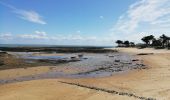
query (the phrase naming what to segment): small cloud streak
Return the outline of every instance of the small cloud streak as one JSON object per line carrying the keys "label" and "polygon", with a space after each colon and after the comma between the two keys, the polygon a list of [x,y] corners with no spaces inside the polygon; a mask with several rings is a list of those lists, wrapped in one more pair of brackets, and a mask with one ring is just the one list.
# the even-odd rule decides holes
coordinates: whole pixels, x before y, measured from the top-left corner
{"label": "small cloud streak", "polygon": [[47,32],[41,31],[36,31],[32,34],[23,34],[18,36],[19,38],[30,39],[48,39],[49,38],[46,33]]}
{"label": "small cloud streak", "polygon": [[111,37],[102,37],[98,36],[100,37],[94,36],[87,36],[82,34],[72,33],[74,34],[62,35],[52,35],[45,33],[47,32],[41,31],[35,31],[34,33],[26,34],[14,35],[10,34],[12,33],[0,34],[0,42],[2,39],[2,42],[5,41],[5,40],[11,42],[9,43],[13,43],[8,40],[10,39],[11,41],[15,41],[15,43],[19,43],[19,44],[21,43],[26,44],[24,43],[35,44],[44,44],[42,43],[49,44],[66,45],[101,45],[99,46],[104,45],[106,45],[110,43],[111,41],[112,43],[112,41]]}
{"label": "small cloud streak", "polygon": [[12,39],[13,37],[14,36],[10,33],[3,33],[1,34],[0,35],[0,39],[9,40],[7,39]]}
{"label": "small cloud streak", "polygon": [[31,22],[44,25],[45,24],[47,23],[42,19],[42,16],[38,14],[38,13],[34,11],[30,11],[26,10],[18,9],[15,7],[11,5],[7,4],[3,2],[0,2],[0,4],[1,4],[11,9],[12,9],[13,13],[17,14],[19,17],[20,18]]}
{"label": "small cloud streak", "polygon": [[37,12],[33,11],[19,10],[15,10],[14,13],[18,14],[20,18],[21,18],[28,21],[39,24],[43,24],[43,25],[47,23],[42,19],[42,15],[41,17]]}

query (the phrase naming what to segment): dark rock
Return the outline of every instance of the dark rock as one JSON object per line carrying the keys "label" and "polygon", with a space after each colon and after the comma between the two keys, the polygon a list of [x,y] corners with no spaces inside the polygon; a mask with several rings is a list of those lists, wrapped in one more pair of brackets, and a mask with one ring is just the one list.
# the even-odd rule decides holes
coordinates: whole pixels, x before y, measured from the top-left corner
{"label": "dark rock", "polygon": [[122,64],[133,64],[130,62],[122,62]]}
{"label": "dark rock", "polygon": [[120,62],[120,60],[115,60],[115,62]]}
{"label": "dark rock", "polygon": [[7,54],[7,52],[1,51],[0,50],[0,54]]}
{"label": "dark rock", "polygon": [[153,55],[155,53],[138,53],[140,54],[136,54],[139,55]]}
{"label": "dark rock", "polygon": [[82,58],[85,59],[89,59],[87,58]]}
{"label": "dark rock", "polygon": [[134,59],[131,61],[139,61],[139,59]]}

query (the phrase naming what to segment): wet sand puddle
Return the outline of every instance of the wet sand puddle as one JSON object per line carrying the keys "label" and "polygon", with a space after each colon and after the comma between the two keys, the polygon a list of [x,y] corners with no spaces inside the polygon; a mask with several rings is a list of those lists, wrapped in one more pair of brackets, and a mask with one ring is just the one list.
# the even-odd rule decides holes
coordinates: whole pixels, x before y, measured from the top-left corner
{"label": "wet sand puddle", "polygon": [[[4,84],[8,83],[19,82],[24,81],[41,79],[56,78],[78,78],[101,77],[105,77],[110,76],[114,74],[125,72],[134,69],[145,69],[145,67],[140,60],[136,59],[132,56],[127,54],[121,53],[117,53],[99,54],[89,54],[91,53],[87,54],[78,61],[74,62],[70,62],[63,64],[57,64],[54,69],[52,68],[49,72],[35,75],[26,76],[8,79],[2,80],[0,80],[0,84]],[[68,58],[78,54],[69,54],[71,55],[63,56],[33,56],[31,55],[27,56],[27,59],[32,59],[30,60],[37,59],[35,60],[44,59],[53,60],[64,59],[68,59]],[[55,68],[62,67],[63,65],[63,67],[67,66],[67,68],[72,69],[78,68],[79,69],[78,72],[70,74],[60,71],[55,70]],[[26,57],[25,55],[24,57]]]}

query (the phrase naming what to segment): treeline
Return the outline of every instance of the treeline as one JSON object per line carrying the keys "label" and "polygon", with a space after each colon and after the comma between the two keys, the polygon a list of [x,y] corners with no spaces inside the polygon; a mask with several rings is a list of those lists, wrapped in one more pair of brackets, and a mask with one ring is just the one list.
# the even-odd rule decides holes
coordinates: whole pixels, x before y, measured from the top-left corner
{"label": "treeline", "polygon": [[170,37],[169,37],[164,34],[163,34],[158,38],[154,37],[156,36],[151,35],[145,36],[141,39],[144,43],[140,43],[136,44],[134,42],[130,42],[127,40],[128,41],[117,40],[116,42],[118,45],[118,47],[138,47],[142,48],[149,47],[153,47],[158,49],[165,48],[170,48]]}
{"label": "treeline", "polygon": [[127,41],[129,40],[124,41],[120,40],[117,40],[116,42],[118,45],[118,47],[134,47],[135,45],[135,43],[133,42]]}

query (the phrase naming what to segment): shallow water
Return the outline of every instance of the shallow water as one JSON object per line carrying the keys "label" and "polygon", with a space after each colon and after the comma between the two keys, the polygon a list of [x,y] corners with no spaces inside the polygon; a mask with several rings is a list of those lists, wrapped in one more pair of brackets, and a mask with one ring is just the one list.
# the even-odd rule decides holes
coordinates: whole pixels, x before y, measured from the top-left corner
{"label": "shallow water", "polygon": [[28,59],[34,59],[36,60],[41,59],[45,59],[54,60],[63,59],[67,57],[61,56],[26,56],[23,58]]}
{"label": "shallow water", "polygon": [[[3,84],[7,83],[23,81],[32,80],[42,79],[55,78],[80,78],[105,77],[113,75],[113,74],[125,72],[133,69],[137,69],[144,66],[140,66],[141,62],[142,61],[134,61],[133,63],[132,59],[134,59],[134,57],[130,55],[121,53],[96,54],[92,53],[84,54],[84,57],[89,59],[87,59],[75,62],[70,62],[65,64],[59,65],[61,64],[54,66],[56,67],[46,73],[34,75],[27,76],[10,79],[2,80],[0,80],[0,83]],[[27,56],[27,58],[36,59],[59,59],[67,56]],[[69,74],[63,71],[58,71],[55,69],[60,69],[61,67],[66,69],[67,70],[71,69],[76,71],[75,73]],[[78,54],[68,54],[67,57],[70,56],[76,55]],[[115,62],[115,60],[120,60],[119,62]]]}

